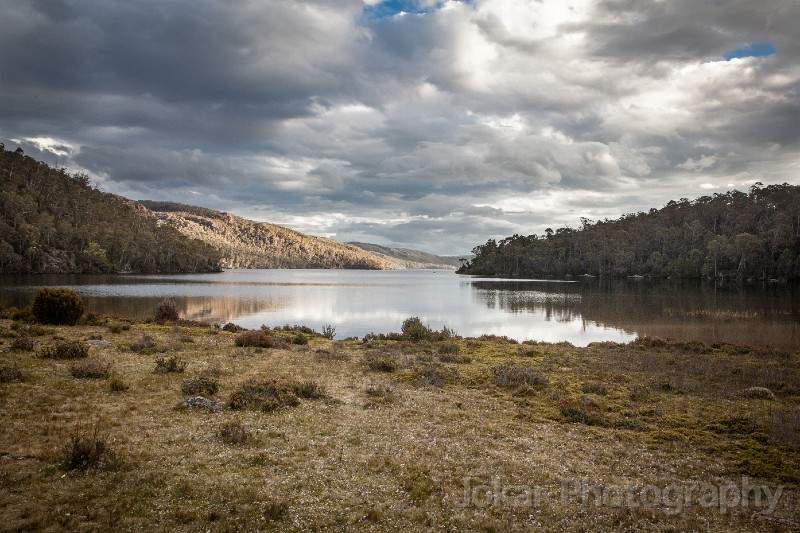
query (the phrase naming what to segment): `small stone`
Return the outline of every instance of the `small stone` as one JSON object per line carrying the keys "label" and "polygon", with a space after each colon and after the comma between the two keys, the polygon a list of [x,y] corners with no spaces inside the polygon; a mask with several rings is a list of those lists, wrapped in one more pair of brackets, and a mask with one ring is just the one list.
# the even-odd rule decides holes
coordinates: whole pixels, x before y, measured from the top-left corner
{"label": "small stone", "polygon": [[105,347],[109,347],[114,345],[110,342],[105,340],[96,339],[92,339],[90,340],[86,340],[85,342],[91,345]]}
{"label": "small stone", "polygon": [[185,399],[180,405],[191,410],[206,409],[214,412],[218,412],[222,410],[221,406],[217,402],[200,396]]}

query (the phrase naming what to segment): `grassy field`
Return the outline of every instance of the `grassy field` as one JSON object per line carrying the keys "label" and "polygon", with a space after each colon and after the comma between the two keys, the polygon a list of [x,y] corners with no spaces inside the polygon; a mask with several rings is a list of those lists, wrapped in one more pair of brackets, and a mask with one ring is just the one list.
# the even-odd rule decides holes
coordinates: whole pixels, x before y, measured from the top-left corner
{"label": "grassy field", "polygon": [[[96,317],[90,326],[37,326],[0,319],[0,428],[0,530],[363,531],[790,531],[798,529],[798,484],[800,480],[800,354],[766,348],[641,339],[626,345],[603,343],[579,349],[568,344],[520,344],[501,338],[462,339],[424,329],[388,338],[333,340],[301,331],[231,332],[203,325],[159,325]],[[189,397],[210,399],[197,409],[180,405]]]}

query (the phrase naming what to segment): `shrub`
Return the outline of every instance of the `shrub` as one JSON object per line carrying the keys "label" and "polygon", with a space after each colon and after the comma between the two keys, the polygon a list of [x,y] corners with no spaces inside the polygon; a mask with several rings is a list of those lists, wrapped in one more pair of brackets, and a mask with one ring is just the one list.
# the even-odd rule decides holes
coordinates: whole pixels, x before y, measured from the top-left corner
{"label": "shrub", "polygon": [[107,327],[110,333],[117,334],[121,333],[123,330],[123,325],[117,322],[110,322]]}
{"label": "shrub", "polygon": [[240,445],[245,444],[253,440],[253,435],[244,425],[241,421],[235,420],[234,421],[230,421],[220,426],[219,433],[221,439],[225,444],[232,445]]}
{"label": "shrub", "polygon": [[18,309],[15,307],[7,307],[3,309],[0,309],[0,318],[6,318],[22,322],[34,322],[36,318],[31,311],[31,305],[23,309]]}
{"label": "shrub", "polygon": [[[274,327],[275,331],[294,332],[298,332],[313,336],[318,335],[313,329],[307,326],[297,324],[293,325],[285,324],[284,326],[275,328]],[[266,326],[262,324],[262,330],[268,331],[270,329]]]}
{"label": "shrub", "polygon": [[606,385],[600,382],[588,382],[583,384],[581,388],[582,392],[588,394],[607,395],[608,391]]}
{"label": "shrub", "polygon": [[319,349],[315,353],[317,359],[321,361],[347,361],[350,359],[350,355],[347,352],[339,350]]}
{"label": "shrub", "polygon": [[105,324],[105,320],[101,315],[94,311],[90,311],[80,321],[82,325],[88,325],[97,326]]}
{"label": "shrub", "polygon": [[650,387],[646,384],[639,383],[635,383],[630,387],[629,394],[630,399],[634,401],[638,401],[647,400],[650,396]]}
{"label": "shrub", "polygon": [[89,347],[81,342],[73,341],[61,341],[52,346],[46,347],[40,351],[40,357],[54,359],[74,359],[87,357],[89,353]]}
{"label": "shrub", "polygon": [[109,385],[111,392],[124,392],[129,389],[129,385],[123,380],[121,376],[116,375],[111,378]]}
{"label": "shrub", "polygon": [[186,380],[182,383],[181,388],[182,392],[187,395],[198,395],[213,396],[218,391],[218,381],[214,376],[207,372],[203,372],[192,378]]}
{"label": "shrub", "polygon": [[233,333],[237,333],[245,329],[233,323],[229,322],[224,325],[221,329],[224,331]]}
{"label": "shrub", "polygon": [[179,319],[176,304],[172,299],[164,299],[157,306],[154,313],[154,319],[157,323],[162,324],[166,322],[173,322]]}
{"label": "shrub", "polygon": [[403,336],[408,339],[414,341],[418,341],[430,338],[433,332],[430,327],[427,326],[422,323],[419,317],[410,317],[403,322],[401,329]]}
{"label": "shrub", "polygon": [[266,330],[255,330],[253,331],[246,331],[236,336],[235,345],[241,347],[248,347],[271,348],[276,346],[276,339],[270,335]]}
{"label": "shrub", "polygon": [[326,398],[327,395],[324,387],[313,381],[309,380],[310,381],[294,382],[290,382],[289,385],[299,398],[310,399],[319,399]]}
{"label": "shrub", "polygon": [[174,355],[168,358],[162,357],[156,359],[154,373],[159,373],[163,374],[168,373],[182,373],[185,371],[187,364],[183,359],[178,356]]}
{"label": "shrub", "polygon": [[239,389],[232,394],[229,400],[229,408],[234,409],[252,409],[270,412],[283,407],[294,407],[300,403],[297,395],[291,386],[273,379],[264,380],[260,382],[252,379],[242,384]]}
{"label": "shrub", "polygon": [[333,325],[329,324],[327,324],[323,326],[321,334],[323,338],[331,339],[331,340],[335,337],[335,333],[336,329]]}
{"label": "shrub", "polygon": [[777,409],[770,410],[765,423],[769,441],[795,449],[800,449],[800,411],[792,407],[787,408]]}
{"label": "shrub", "polygon": [[0,366],[0,383],[19,382],[25,381],[27,377],[19,367],[15,364],[5,364]]}
{"label": "shrub", "polygon": [[396,390],[396,385],[394,382],[387,384],[379,384],[370,382],[365,392],[368,397],[389,399],[393,400]]}
{"label": "shrub", "polygon": [[148,335],[143,335],[140,340],[131,344],[130,347],[131,351],[145,355],[150,354],[155,352],[156,344],[153,338]]}
{"label": "shrub", "polygon": [[369,369],[374,371],[391,373],[397,370],[398,365],[394,358],[391,355],[371,352],[363,355],[362,361]]}
{"label": "shrub", "polygon": [[433,387],[440,388],[444,386],[447,381],[456,377],[457,373],[455,369],[446,367],[438,363],[430,363],[415,369],[413,383],[416,387]]}
{"label": "shrub", "polygon": [[441,344],[437,347],[437,352],[440,354],[457,354],[461,351],[459,345],[453,342],[449,342]]}
{"label": "shrub", "polygon": [[297,345],[306,345],[310,342],[309,341],[308,337],[302,333],[297,332],[292,338],[291,341],[292,344]]}
{"label": "shrub", "polygon": [[383,405],[392,404],[396,398],[396,383],[394,382],[387,384],[378,384],[370,382],[370,383],[365,392],[367,399],[364,405],[365,409],[377,408]]}
{"label": "shrub", "polygon": [[98,469],[104,466],[108,466],[112,463],[114,458],[109,446],[107,437],[100,432],[100,423],[96,422],[89,427],[89,432],[83,432],[79,425],[70,437],[68,442],[59,450],[59,465],[67,471],[74,470],[86,471]]}
{"label": "shrub", "polygon": [[517,340],[504,335],[488,334],[484,334],[479,337],[480,340],[487,341],[498,342],[502,342],[510,344],[520,344]]}
{"label": "shrub", "polygon": [[582,423],[588,425],[600,425],[604,422],[602,416],[593,408],[574,400],[562,400],[559,404],[561,415],[571,422]]}
{"label": "shrub", "polygon": [[49,288],[43,288],[37,294],[34,299],[32,306],[32,313],[38,322],[46,324],[53,324],[74,325],[84,312],[84,305],[77,293],[68,289],[60,288],[53,289]]}
{"label": "shrub", "polygon": [[13,321],[24,322],[30,323],[36,321],[36,317],[33,313],[31,305],[21,309],[11,308],[9,315]]}
{"label": "shrub", "polygon": [[634,340],[629,343],[630,346],[641,348],[663,348],[668,346],[668,342],[662,339],[655,337],[648,337],[638,337]]}
{"label": "shrub", "polygon": [[498,386],[511,388],[525,386],[533,388],[541,388],[546,387],[549,383],[548,378],[538,370],[529,365],[521,365],[510,363],[505,363],[493,368],[494,380]]}
{"label": "shrub", "polygon": [[228,406],[232,409],[255,409],[267,412],[273,411],[282,407],[293,407],[299,405],[299,398],[310,399],[319,399],[326,398],[327,394],[322,386],[313,381],[304,381],[269,379],[262,381],[252,379],[242,384],[240,388],[231,395]]}
{"label": "shrub", "polygon": [[111,364],[100,359],[94,358],[88,358],[74,364],[70,368],[70,372],[73,377],[81,379],[108,379],[111,375]]}
{"label": "shrub", "polygon": [[22,337],[16,339],[12,342],[10,347],[12,351],[32,351],[34,348],[34,342],[32,338],[26,337]]}
{"label": "shrub", "polygon": [[54,330],[33,324],[25,324],[16,321],[11,323],[11,330],[15,332],[17,336],[26,336],[37,337],[47,335],[53,332]]}

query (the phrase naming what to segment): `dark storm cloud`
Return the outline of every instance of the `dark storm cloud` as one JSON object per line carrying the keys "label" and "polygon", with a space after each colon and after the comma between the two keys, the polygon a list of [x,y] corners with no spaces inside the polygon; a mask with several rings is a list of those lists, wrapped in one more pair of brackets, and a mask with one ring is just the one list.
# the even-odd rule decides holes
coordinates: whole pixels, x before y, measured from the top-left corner
{"label": "dark storm cloud", "polygon": [[[375,241],[453,254],[463,253],[487,239],[577,224],[580,217],[603,218],[662,205],[671,199],[709,194],[758,179],[797,182],[800,110],[800,31],[800,5],[791,0],[693,2],[487,0],[467,3],[422,1],[378,6],[358,0],[289,2],[281,0],[140,0],[129,2],[48,0],[0,1],[0,138],[9,148],[18,143],[33,157],[88,173],[106,190],[131,196],[182,201],[256,217],[343,240]],[[775,47],[773,56],[724,60],[725,54],[759,43]]]}

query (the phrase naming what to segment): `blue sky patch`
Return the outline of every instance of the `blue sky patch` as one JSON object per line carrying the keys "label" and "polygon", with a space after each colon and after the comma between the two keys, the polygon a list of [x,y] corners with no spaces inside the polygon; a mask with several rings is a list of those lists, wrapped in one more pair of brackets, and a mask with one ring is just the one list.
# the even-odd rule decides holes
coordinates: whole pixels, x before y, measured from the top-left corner
{"label": "blue sky patch", "polygon": [[391,17],[401,12],[418,14],[437,9],[444,2],[439,2],[433,7],[421,7],[420,2],[413,0],[388,0],[372,6],[365,6],[363,11],[367,18],[372,19],[382,19]]}
{"label": "blue sky patch", "polygon": [[761,43],[750,45],[748,45],[726,52],[723,56],[725,60],[729,60],[737,58],[756,57],[763,57],[773,55],[776,53],[775,47],[771,43],[767,42],[765,43]]}

